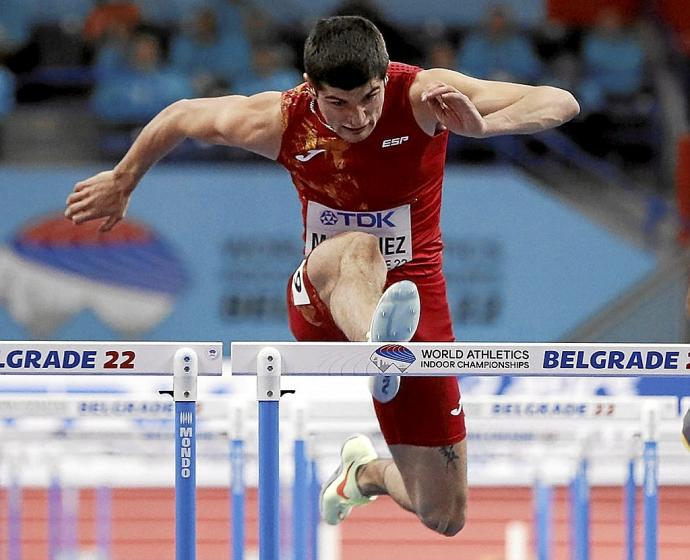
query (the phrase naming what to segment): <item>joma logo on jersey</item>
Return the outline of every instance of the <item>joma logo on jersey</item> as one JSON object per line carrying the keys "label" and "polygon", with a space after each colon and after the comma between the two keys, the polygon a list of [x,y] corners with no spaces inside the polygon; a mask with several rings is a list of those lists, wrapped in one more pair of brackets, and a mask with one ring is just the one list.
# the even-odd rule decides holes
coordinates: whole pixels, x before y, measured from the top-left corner
{"label": "joma logo on jersey", "polygon": [[385,148],[392,147],[400,145],[405,142],[409,140],[409,136],[403,136],[399,137],[393,138],[383,140],[381,148]]}
{"label": "joma logo on jersey", "polygon": [[327,151],[324,149],[311,149],[305,154],[301,154],[295,155],[295,158],[301,162],[305,163],[309,161],[319,154]]}

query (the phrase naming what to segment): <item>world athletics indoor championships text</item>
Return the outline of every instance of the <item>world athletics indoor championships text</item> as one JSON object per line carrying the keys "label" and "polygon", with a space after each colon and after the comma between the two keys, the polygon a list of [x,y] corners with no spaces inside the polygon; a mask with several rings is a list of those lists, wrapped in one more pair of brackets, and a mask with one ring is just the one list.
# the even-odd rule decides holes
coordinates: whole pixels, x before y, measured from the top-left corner
{"label": "world athletics indoor championships text", "polygon": [[422,359],[420,363],[421,368],[466,369],[526,369],[530,367],[528,350],[480,349],[471,349],[466,351],[459,349],[421,349]]}

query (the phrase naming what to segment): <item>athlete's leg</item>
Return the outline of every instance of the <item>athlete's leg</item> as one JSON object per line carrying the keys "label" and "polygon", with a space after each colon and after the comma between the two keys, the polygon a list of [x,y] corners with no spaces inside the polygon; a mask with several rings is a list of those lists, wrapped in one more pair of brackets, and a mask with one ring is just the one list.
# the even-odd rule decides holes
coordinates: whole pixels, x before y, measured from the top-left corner
{"label": "athlete's leg", "polygon": [[357,473],[357,483],[364,496],[389,495],[403,508],[416,514],[427,527],[443,535],[452,536],[458,533],[463,527],[465,523],[467,492],[467,463],[466,442],[464,440],[453,445],[438,447],[426,447],[410,445],[391,445],[390,449],[393,459],[378,459],[361,466]]}
{"label": "athlete's leg", "polygon": [[[426,525],[444,535],[455,535],[464,524],[466,485],[466,452],[464,442],[442,448],[399,444],[390,447],[394,459],[379,460],[367,438],[361,436],[348,440],[341,451],[341,465],[322,488],[321,505],[322,514],[328,523],[337,524],[348,515],[353,506],[368,502],[367,496],[389,494],[404,508],[417,514]],[[349,232],[327,240],[313,250],[306,265],[306,275],[321,301],[329,310],[334,322],[350,341],[364,341],[370,327],[374,330],[380,324],[371,320],[374,315],[379,316],[378,306],[383,292],[387,271],[375,237],[364,233]],[[417,290],[413,287],[417,305],[413,306],[402,289],[400,300],[392,296],[393,306],[380,317],[402,319],[399,325],[410,328],[406,338],[389,339],[387,331],[381,340],[409,340],[417,327],[417,317],[411,322],[409,316],[419,315]],[[434,408],[443,408],[446,414],[458,401],[457,388],[456,393],[447,404],[445,399],[433,399]],[[405,301],[406,305],[398,306],[399,316],[396,312],[395,301]],[[438,483],[446,468],[449,472],[445,480]],[[433,423],[434,414],[427,414],[427,419]],[[392,391],[390,397],[394,398],[398,389]]]}
{"label": "athlete's leg", "polygon": [[329,239],[318,245],[310,254],[307,267],[309,279],[323,302],[329,309],[335,323],[350,341],[365,341],[375,308],[382,294],[386,279],[387,267],[379,249],[377,238],[369,234],[357,232],[347,232]]}
{"label": "athlete's leg", "polygon": [[[392,456],[392,461],[372,461],[357,471],[357,482],[365,495],[388,494],[404,508],[414,512],[425,525],[444,535],[454,535],[464,526],[467,496],[466,453],[466,432],[457,380],[451,377],[435,378],[405,377],[396,397],[388,403],[374,402],[378,419]],[[446,297],[445,284],[440,276],[420,286],[421,316],[415,340],[421,341],[453,341],[451,317]]]}

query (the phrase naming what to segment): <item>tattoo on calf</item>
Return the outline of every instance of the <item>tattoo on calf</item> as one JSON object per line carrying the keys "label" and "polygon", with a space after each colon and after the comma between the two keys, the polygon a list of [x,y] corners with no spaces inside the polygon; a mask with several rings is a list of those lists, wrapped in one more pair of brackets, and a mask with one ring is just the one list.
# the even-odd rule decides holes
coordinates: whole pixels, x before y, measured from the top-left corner
{"label": "tattoo on calf", "polygon": [[440,453],[445,457],[446,461],[446,468],[447,472],[451,465],[457,471],[457,462],[460,457],[455,451],[452,445],[439,448]]}

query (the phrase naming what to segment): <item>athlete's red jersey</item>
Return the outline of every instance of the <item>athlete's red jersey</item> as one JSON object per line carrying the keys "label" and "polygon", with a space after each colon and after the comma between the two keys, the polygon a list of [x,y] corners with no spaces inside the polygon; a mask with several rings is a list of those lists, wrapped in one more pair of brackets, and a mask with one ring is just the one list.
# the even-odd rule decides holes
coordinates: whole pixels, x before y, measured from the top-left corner
{"label": "athlete's red jersey", "polygon": [[389,66],[382,115],[370,136],[359,143],[349,143],[339,137],[324,123],[305,83],[282,94],[282,110],[284,131],[278,160],[290,173],[302,202],[306,253],[327,237],[349,230],[365,231],[378,236],[382,252],[390,269],[396,269],[391,276],[422,277],[440,270],[442,245],[440,227],[441,192],[448,133],[443,132],[431,137],[421,129],[415,120],[409,98],[409,89],[420,68],[392,62]]}

